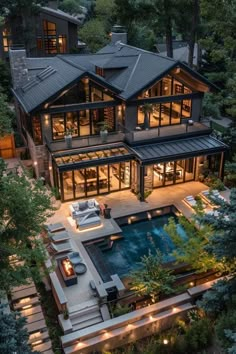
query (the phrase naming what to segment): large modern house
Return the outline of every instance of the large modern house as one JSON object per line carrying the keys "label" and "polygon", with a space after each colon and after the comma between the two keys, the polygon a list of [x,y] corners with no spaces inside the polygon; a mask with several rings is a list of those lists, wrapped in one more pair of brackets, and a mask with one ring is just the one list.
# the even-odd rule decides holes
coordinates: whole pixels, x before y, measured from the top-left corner
{"label": "large modern house", "polygon": [[85,55],[58,55],[52,58],[26,58],[25,50],[10,50],[10,59],[13,81],[13,90],[16,102],[20,128],[27,139],[29,148],[37,176],[43,176],[60,190],[62,201],[66,201],[98,195],[126,189],[131,190],[143,201],[146,194],[154,189],[200,179],[205,170],[213,171],[220,179],[223,175],[224,156],[227,146],[211,136],[211,130],[201,122],[201,109],[204,93],[217,90],[208,80],[182,63],[160,55],[127,45],[119,41],[113,42],[95,54]]}
{"label": "large modern house", "polygon": [[[55,2],[50,2],[48,7],[42,7],[38,6],[34,11],[34,13],[29,15],[30,21],[27,25],[27,34],[24,22],[20,14],[5,18],[4,23],[0,25],[0,59],[8,59],[9,55],[9,49],[13,47],[27,47],[28,55],[32,57],[38,57],[53,56],[60,53],[60,54],[69,53],[77,48],[78,40],[78,25],[81,23],[78,19],[62,11],[55,6]],[[25,32],[25,37],[22,36],[22,32]]]}

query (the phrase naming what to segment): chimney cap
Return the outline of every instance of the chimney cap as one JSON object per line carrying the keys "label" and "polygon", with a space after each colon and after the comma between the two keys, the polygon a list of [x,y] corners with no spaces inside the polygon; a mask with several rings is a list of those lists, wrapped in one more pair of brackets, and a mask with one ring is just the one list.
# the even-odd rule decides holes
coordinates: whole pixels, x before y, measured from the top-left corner
{"label": "chimney cap", "polygon": [[112,27],[112,32],[117,33],[126,33],[126,28],[124,26],[118,25],[117,24]]}

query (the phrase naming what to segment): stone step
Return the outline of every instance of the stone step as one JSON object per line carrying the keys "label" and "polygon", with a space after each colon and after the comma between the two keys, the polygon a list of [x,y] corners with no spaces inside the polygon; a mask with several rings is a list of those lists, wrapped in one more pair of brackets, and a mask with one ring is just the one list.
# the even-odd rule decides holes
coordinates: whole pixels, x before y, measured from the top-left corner
{"label": "stone step", "polygon": [[78,315],[78,316],[71,319],[72,326],[76,325],[76,324],[84,322],[92,319],[96,317],[101,316],[101,315],[100,311],[93,311],[93,312],[82,315],[83,316]]}
{"label": "stone step", "polygon": [[86,314],[86,310],[97,309],[98,307],[98,301],[96,299],[92,299],[90,300],[73,306],[69,306],[68,310],[69,316],[70,317],[74,315],[74,314],[83,313],[85,312]]}
{"label": "stone step", "polygon": [[46,341],[48,342],[44,342],[38,345],[33,346],[33,350],[36,351],[41,352],[39,353],[44,353],[46,351],[51,349],[52,348],[52,344],[51,341]]}
{"label": "stone step", "polygon": [[98,316],[93,318],[87,321],[82,322],[77,324],[73,326],[73,331],[75,331],[92,326],[99,323],[103,321],[101,315]]}

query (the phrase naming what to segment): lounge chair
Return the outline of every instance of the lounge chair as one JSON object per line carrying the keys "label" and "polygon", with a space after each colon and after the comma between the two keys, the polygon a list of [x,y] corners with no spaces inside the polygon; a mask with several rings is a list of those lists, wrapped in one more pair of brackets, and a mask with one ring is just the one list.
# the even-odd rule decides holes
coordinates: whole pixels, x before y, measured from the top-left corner
{"label": "lounge chair", "polygon": [[52,241],[56,243],[65,241],[69,239],[70,237],[67,231],[59,231],[61,232],[53,233],[49,233],[49,237]]}
{"label": "lounge chair", "polygon": [[209,204],[209,205],[213,207],[217,206],[217,202],[218,200],[225,201],[227,200],[222,196],[220,194],[218,190],[214,190],[210,191],[208,190],[204,190],[206,191],[203,191],[199,194],[203,200]]}
{"label": "lounge chair", "polygon": [[192,208],[198,205],[197,204],[197,203],[195,199],[192,195],[185,197],[184,200],[188,205],[189,206]]}
{"label": "lounge chair", "polygon": [[50,224],[46,226],[47,230],[49,231],[47,232],[53,233],[65,230],[65,228],[63,224],[61,223],[53,223],[55,224]]}
{"label": "lounge chair", "polygon": [[58,253],[68,252],[72,250],[72,249],[71,245],[69,241],[66,242],[54,244],[52,241],[48,247],[48,251],[54,254],[60,254]]}

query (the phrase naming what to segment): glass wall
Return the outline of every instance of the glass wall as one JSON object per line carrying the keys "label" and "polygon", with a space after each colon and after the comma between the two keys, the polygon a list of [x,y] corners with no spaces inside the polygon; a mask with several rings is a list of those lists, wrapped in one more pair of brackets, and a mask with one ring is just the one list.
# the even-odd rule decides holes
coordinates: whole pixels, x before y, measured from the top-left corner
{"label": "glass wall", "polygon": [[[149,127],[154,128],[160,126],[164,126],[177,124],[181,124],[181,118],[189,118],[191,115],[191,100],[184,100],[180,101],[155,104],[152,105],[152,111],[149,115]],[[142,106],[138,106],[138,118],[137,125],[141,127],[144,123],[144,114],[142,111]],[[184,101],[186,104],[184,107]],[[188,101],[188,107],[187,105]]]}
{"label": "glass wall", "polygon": [[196,158],[190,158],[190,159],[174,161],[170,162],[162,163],[158,163],[153,165],[153,187],[159,187],[171,185],[188,181],[195,180]]}
{"label": "glass wall", "polygon": [[186,86],[181,82],[172,76],[168,75],[156,83],[151,87],[147,90],[143,91],[138,97],[139,99],[144,98],[157,97],[164,96],[179,95],[188,94],[192,93],[192,90]]}
{"label": "glass wall", "polygon": [[103,108],[88,110],[83,110],[75,112],[60,113],[52,114],[51,113],[52,130],[52,136],[53,140],[63,139],[65,134],[66,130],[70,130],[72,136],[74,137],[90,135],[95,135],[99,134],[101,128],[100,124],[105,123],[107,128],[110,132],[115,130],[115,107],[107,107]]}
{"label": "glass wall", "polygon": [[64,201],[69,200],[86,197],[89,197],[101,194],[125,189],[129,189],[131,185],[131,162],[130,161],[126,162],[122,162],[106,165],[90,167],[83,169],[65,172],[61,173],[62,196],[64,194]]}

